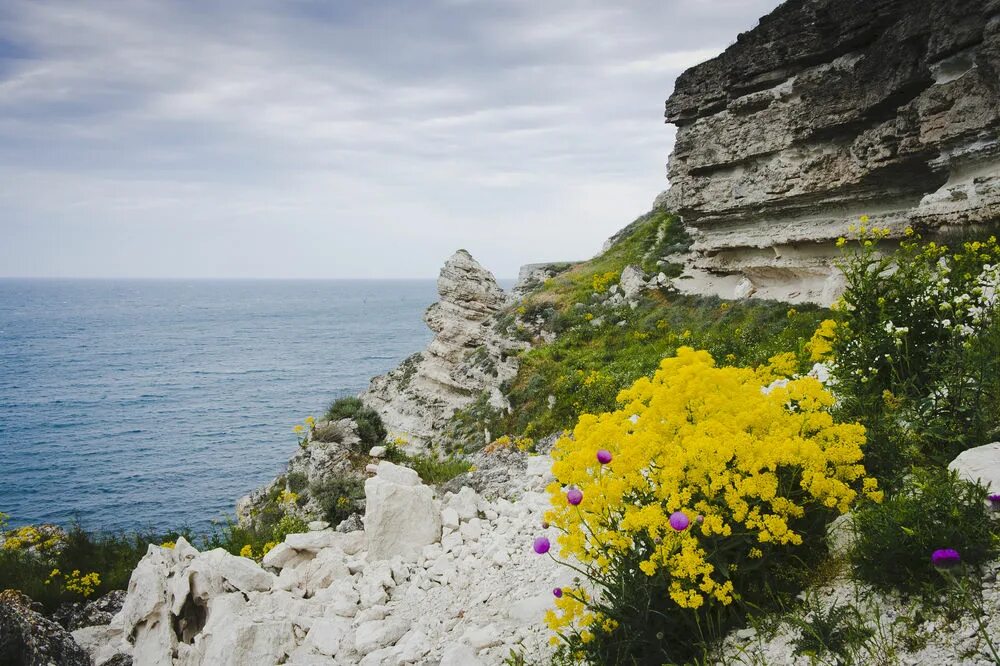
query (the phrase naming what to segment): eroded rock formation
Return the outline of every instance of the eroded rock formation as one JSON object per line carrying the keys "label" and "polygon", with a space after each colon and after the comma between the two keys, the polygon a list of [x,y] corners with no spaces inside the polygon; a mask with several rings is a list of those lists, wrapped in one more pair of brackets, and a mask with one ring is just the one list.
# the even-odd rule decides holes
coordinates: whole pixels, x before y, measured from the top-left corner
{"label": "eroded rock formation", "polygon": [[788,0],[719,56],[682,73],[666,105],[666,118],[679,129],[669,164],[670,191],[657,203],[678,212],[697,238],[681,289],[731,296],[756,295],[830,303],[841,287],[831,264],[833,241],[863,214],[899,235],[909,225],[933,234],[973,225],[994,225],[1000,218],[1000,0]]}
{"label": "eroded rock formation", "polygon": [[425,321],[435,335],[427,349],[411,357],[390,373],[374,378],[369,389],[360,398],[379,412],[391,435],[402,435],[415,444],[428,443],[438,434],[455,411],[468,405],[484,392],[490,393],[490,403],[497,408],[506,407],[506,401],[499,389],[501,383],[517,374],[513,353],[519,345],[496,332],[494,316],[505,306],[506,296],[491,273],[485,269],[465,250],[459,250],[444,264],[438,280],[439,301],[426,310]]}

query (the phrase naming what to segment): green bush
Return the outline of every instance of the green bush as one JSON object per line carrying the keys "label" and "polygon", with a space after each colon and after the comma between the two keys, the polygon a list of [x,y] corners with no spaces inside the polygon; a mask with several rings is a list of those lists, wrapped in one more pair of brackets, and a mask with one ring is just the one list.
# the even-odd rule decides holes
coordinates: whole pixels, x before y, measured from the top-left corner
{"label": "green bush", "polygon": [[366,453],[371,447],[380,445],[384,442],[387,432],[380,416],[375,410],[364,405],[360,399],[355,397],[345,397],[337,400],[331,404],[326,414],[326,419],[332,421],[348,418],[353,419],[357,426],[357,433],[361,440],[359,452]]}
{"label": "green bush", "polygon": [[322,484],[313,484],[309,489],[310,494],[323,512],[323,519],[334,526],[349,516],[355,509],[355,502],[364,495],[363,486],[360,479],[348,477],[336,477]]}
{"label": "green bush", "polygon": [[312,439],[316,441],[328,443],[342,443],[346,434],[343,427],[336,422],[330,421],[314,428],[312,434]]}
{"label": "green bush", "polygon": [[580,413],[599,413],[613,409],[618,392],[643,376],[651,374],[662,360],[684,345],[708,350],[721,365],[763,365],[771,356],[792,350],[798,352],[803,372],[810,366],[803,348],[828,310],[804,304],[791,309],[787,304],[760,300],[732,302],[715,298],[680,295],[661,292],[646,292],[634,310],[627,307],[612,313],[599,313],[605,323],[594,327],[586,309],[571,309],[561,315],[556,327],[563,332],[552,342],[534,347],[522,355],[519,371],[508,392],[511,410],[502,426],[495,417],[488,425],[493,435],[507,434],[540,437],[571,427]]}
{"label": "green bush", "polygon": [[287,474],[286,481],[287,486],[290,491],[297,494],[301,494],[308,486],[308,478],[306,474],[302,472],[291,472]]}
{"label": "green bush", "polygon": [[[119,533],[89,533],[79,525],[71,525],[58,546],[44,552],[18,548],[0,548],[0,589],[17,589],[43,605],[47,611],[52,611],[62,603],[87,599],[93,600],[113,590],[126,588],[133,569],[146,552],[150,543],[157,544],[175,540],[182,535],[190,537],[187,532],[173,532],[158,534],[151,531],[131,534]],[[65,585],[66,577],[76,570],[83,575],[96,572],[100,581],[87,596],[68,590]],[[53,570],[58,570],[60,574],[53,576]]]}
{"label": "green bush", "polygon": [[959,479],[955,473],[939,469],[917,469],[897,492],[879,504],[868,504],[855,512],[853,523],[855,542],[852,548],[851,559],[855,576],[880,589],[892,588],[914,593],[930,585],[942,586],[943,580],[931,563],[930,556],[934,550],[949,548],[959,551],[965,563],[973,565],[981,564],[996,554],[995,528],[986,504],[987,490],[981,486]]}
{"label": "green bush", "polygon": [[870,432],[865,465],[888,489],[898,485],[911,464],[945,465],[963,450],[992,441],[1000,429],[1000,320],[997,316],[996,288],[1000,280],[1000,250],[995,239],[965,242],[953,250],[933,242],[922,244],[914,233],[894,251],[880,252],[884,230],[862,230],[857,247],[840,263],[848,285],[838,312],[834,351],[833,371],[845,418],[860,420]]}
{"label": "green bush", "polygon": [[396,443],[390,443],[387,447],[385,458],[387,461],[414,469],[424,483],[431,485],[441,484],[471,470],[472,466],[467,460],[453,455],[443,458],[439,457],[434,451],[415,455],[409,455],[402,451]]}

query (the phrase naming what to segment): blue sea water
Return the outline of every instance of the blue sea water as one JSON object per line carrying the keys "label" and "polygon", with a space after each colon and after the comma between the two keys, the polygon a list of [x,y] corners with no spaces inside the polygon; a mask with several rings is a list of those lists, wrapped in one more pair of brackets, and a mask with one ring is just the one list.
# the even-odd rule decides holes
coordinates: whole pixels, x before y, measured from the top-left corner
{"label": "blue sea water", "polygon": [[332,399],[364,390],[372,376],[383,373],[426,345],[431,335],[421,315],[436,298],[435,281],[5,280],[0,280],[0,511],[12,514],[14,524],[80,521],[85,528],[113,530],[187,528],[200,532],[210,529],[210,521],[233,513],[235,499],[276,476],[297,447],[291,427],[308,415],[320,415]]}

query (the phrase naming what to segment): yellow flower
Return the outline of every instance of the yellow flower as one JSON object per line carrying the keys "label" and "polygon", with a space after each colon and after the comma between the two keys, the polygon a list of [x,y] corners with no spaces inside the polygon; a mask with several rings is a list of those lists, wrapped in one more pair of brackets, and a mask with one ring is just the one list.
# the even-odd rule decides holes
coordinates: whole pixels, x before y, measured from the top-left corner
{"label": "yellow flower", "polygon": [[870,219],[868,215],[866,214],[860,216],[859,220],[862,224],[866,224],[868,223]]}
{"label": "yellow flower", "polygon": [[300,424],[298,424],[293,427],[293,432],[297,433],[301,433],[304,431],[304,427]]}
{"label": "yellow flower", "polygon": [[161,544],[161,548],[172,549],[176,548],[176,542],[174,541],[166,541]]}
{"label": "yellow flower", "polygon": [[304,420],[304,422],[310,426],[312,426],[315,422],[315,418],[312,416],[307,416]]}
{"label": "yellow flower", "polygon": [[240,556],[246,558],[253,559],[253,547],[249,544],[245,544],[240,551]]}
{"label": "yellow flower", "polygon": [[[836,400],[818,381],[810,377],[794,378],[764,394],[761,379],[794,374],[795,354],[778,354],[763,368],[718,367],[709,353],[682,346],[673,358],[664,359],[653,376],[641,378],[618,395],[619,408],[611,413],[581,415],[573,432],[558,439],[552,453],[554,482],[546,488],[552,503],[544,519],[560,532],[557,543],[561,557],[573,559],[595,578],[632,559],[639,549],[645,559],[634,565],[656,585],[666,580],[665,594],[681,608],[696,609],[708,604],[731,605],[738,591],[728,573],[739,570],[738,562],[716,561],[720,545],[734,539],[746,557],[762,557],[767,549],[791,548],[804,543],[797,527],[808,511],[849,511],[861,487],[868,492],[878,492],[866,478],[861,463],[865,431],[859,424],[837,424],[829,412]],[[546,618],[548,627],[564,635],[603,626],[604,619],[585,595],[566,591]],[[678,532],[669,519],[676,511],[701,520]],[[567,504],[564,489],[571,486],[581,490],[585,501],[575,507]],[[610,449],[614,463],[604,466],[596,460],[597,449]],[[782,481],[788,478],[801,479],[795,485]]]}

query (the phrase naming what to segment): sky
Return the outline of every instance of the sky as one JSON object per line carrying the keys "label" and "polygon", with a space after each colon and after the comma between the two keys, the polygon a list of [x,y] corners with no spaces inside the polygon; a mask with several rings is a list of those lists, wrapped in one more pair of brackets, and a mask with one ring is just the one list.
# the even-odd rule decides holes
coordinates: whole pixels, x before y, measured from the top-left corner
{"label": "sky", "polygon": [[433,278],[452,251],[464,247],[500,278],[514,277],[523,263],[582,259],[596,254],[605,239],[646,210],[667,184],[665,170],[674,130],[663,121],[663,104],[679,72],[719,53],[778,4],[778,0],[271,0],[1,0],[0,5],[0,277]]}

